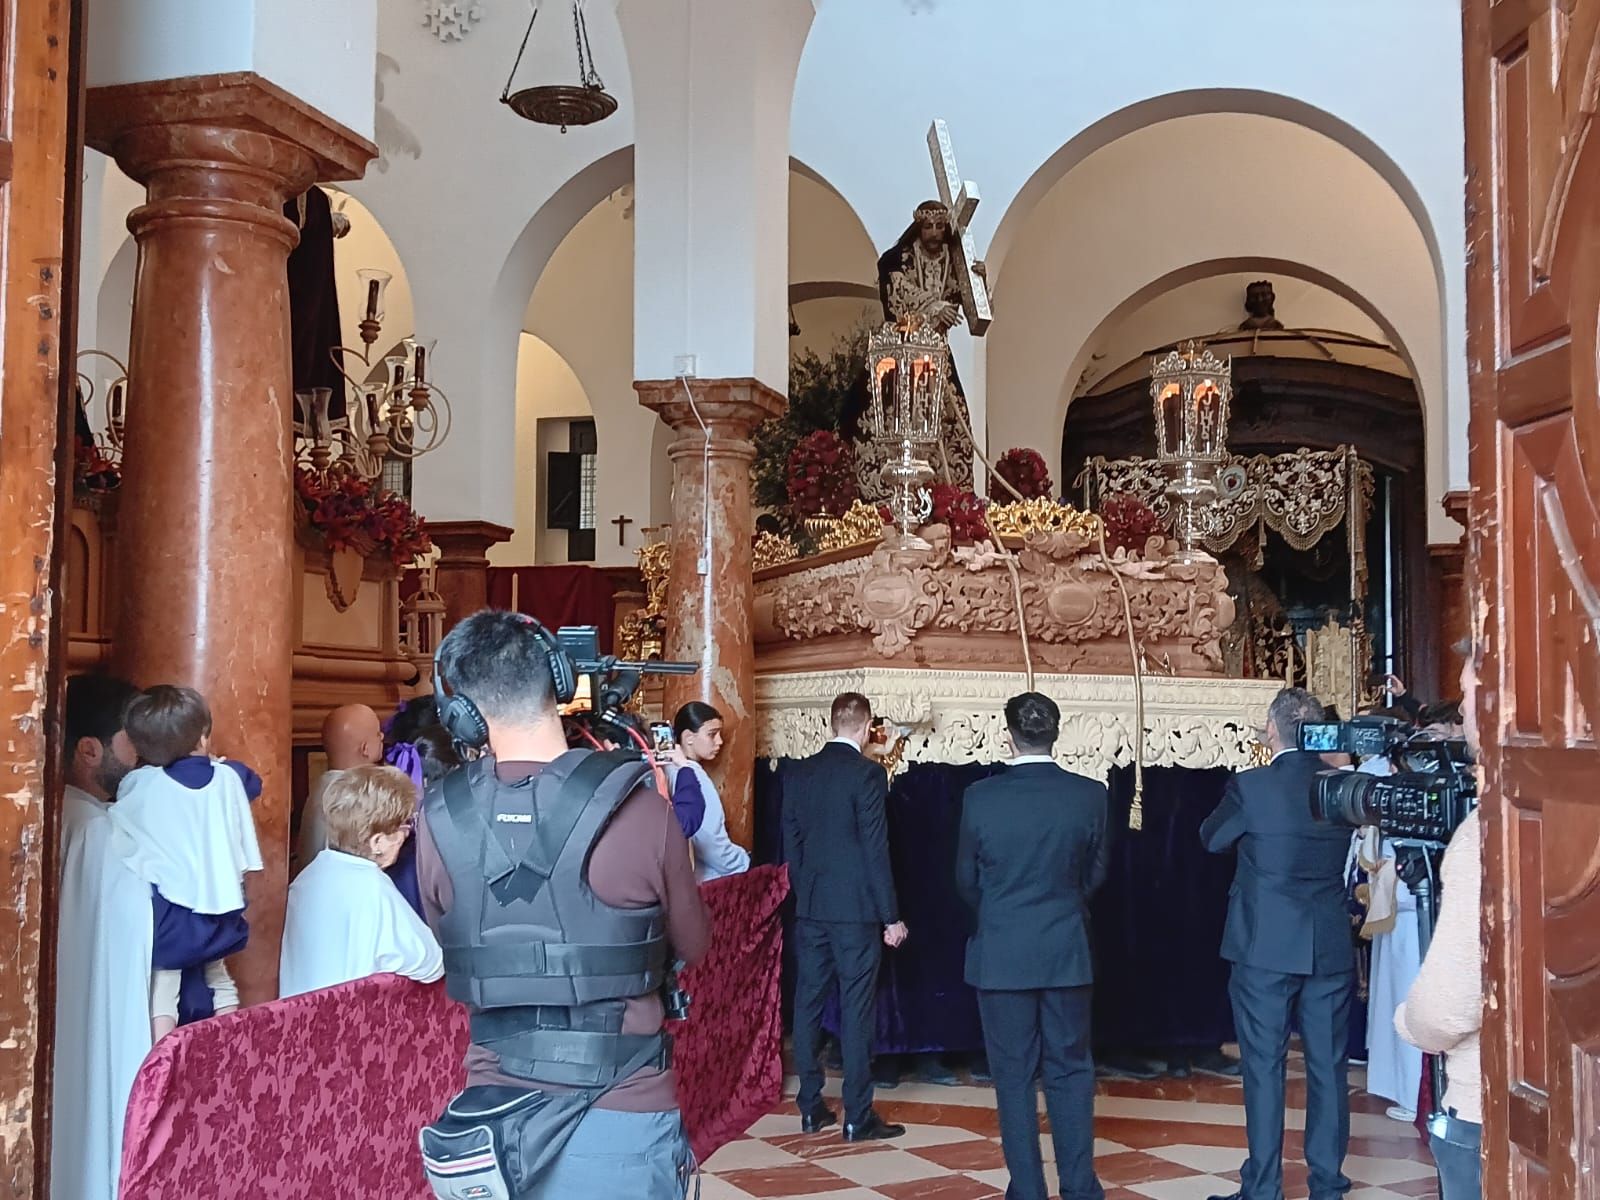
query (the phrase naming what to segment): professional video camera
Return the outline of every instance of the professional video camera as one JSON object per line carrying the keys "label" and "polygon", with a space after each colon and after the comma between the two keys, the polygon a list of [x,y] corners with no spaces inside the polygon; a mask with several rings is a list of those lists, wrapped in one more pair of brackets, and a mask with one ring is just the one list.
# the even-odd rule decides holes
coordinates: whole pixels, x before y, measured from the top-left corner
{"label": "professional video camera", "polygon": [[1318,773],[1310,799],[1312,813],[1317,820],[1349,827],[1376,826],[1385,836],[1430,843],[1442,848],[1468,813],[1476,806],[1476,781],[1467,744],[1462,739],[1437,739],[1420,734],[1393,718],[1367,717],[1347,721],[1302,722],[1298,738],[1299,749],[1314,753],[1348,753],[1364,757],[1377,755],[1390,759],[1397,772],[1385,777],[1337,769]]}
{"label": "professional video camera", "polygon": [[600,652],[598,626],[567,626],[556,630],[556,637],[561,649],[572,662],[574,677],[587,683],[588,709],[582,708],[583,686],[581,682],[577,705],[565,713],[568,720],[593,737],[606,739],[621,745],[633,745],[648,753],[653,748],[640,721],[624,710],[647,674],[692,675],[700,668],[695,663],[663,661],[625,661]]}

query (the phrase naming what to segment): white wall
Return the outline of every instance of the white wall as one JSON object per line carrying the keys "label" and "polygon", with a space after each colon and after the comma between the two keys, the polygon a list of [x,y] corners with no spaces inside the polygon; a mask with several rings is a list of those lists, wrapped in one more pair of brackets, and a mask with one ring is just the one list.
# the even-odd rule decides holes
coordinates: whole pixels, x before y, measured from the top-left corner
{"label": "white wall", "polygon": [[87,24],[87,86],[94,87],[252,70],[364,138],[373,136],[377,0],[89,0]]}
{"label": "white wall", "polygon": [[[492,566],[515,566],[566,562],[566,531],[545,529],[544,487],[541,472],[547,449],[567,449],[565,428],[569,420],[592,416],[592,408],[580,381],[568,363],[548,344],[532,334],[522,334],[518,362],[516,440],[518,449],[517,460],[515,532],[509,541],[491,548],[489,555]],[[596,541],[597,551],[604,541],[604,531],[598,531]]]}

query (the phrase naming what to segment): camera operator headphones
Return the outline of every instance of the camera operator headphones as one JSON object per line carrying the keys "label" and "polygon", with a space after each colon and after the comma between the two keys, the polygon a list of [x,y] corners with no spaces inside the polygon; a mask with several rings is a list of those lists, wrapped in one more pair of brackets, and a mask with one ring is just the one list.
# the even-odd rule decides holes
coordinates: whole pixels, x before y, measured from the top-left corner
{"label": "camera operator headphones", "polygon": [[[436,649],[433,661],[433,691],[439,722],[455,742],[472,749],[480,749],[487,744],[489,731],[485,718],[470,697],[460,692],[447,690],[441,660],[446,637]],[[545,655],[557,705],[569,704],[577,694],[577,679],[574,663],[557,638],[536,619],[525,614],[512,614],[528,627],[540,643]]]}

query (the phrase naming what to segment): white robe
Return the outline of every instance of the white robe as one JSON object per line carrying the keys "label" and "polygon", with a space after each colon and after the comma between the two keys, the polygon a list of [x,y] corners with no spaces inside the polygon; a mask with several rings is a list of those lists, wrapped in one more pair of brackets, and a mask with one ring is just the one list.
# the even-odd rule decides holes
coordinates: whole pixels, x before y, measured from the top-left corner
{"label": "white robe", "polygon": [[151,1045],[149,991],[153,941],[152,901],[149,888],[121,863],[111,850],[112,828],[107,805],[69,785],[63,797],[59,900],[51,1194],[59,1200],[111,1200],[117,1193],[126,1107],[133,1081]]}
{"label": "white robe", "polygon": [[[1383,1097],[1408,1110],[1416,1109],[1420,1088],[1423,1058],[1420,1050],[1403,1040],[1395,1030],[1394,1012],[1405,999],[1421,967],[1421,957],[1415,898],[1403,880],[1396,880],[1396,915],[1393,929],[1372,938],[1372,959],[1368,995],[1368,1057],[1366,1091],[1373,1095]],[[1394,853],[1384,840],[1384,854]]]}
{"label": "white robe", "polygon": [[288,997],[381,973],[391,973],[430,983],[443,975],[442,952],[433,935],[380,867],[368,860],[327,847],[295,879],[289,889],[280,964],[280,995]]}
{"label": "white robe", "polygon": [[689,762],[678,769],[692,771],[699,784],[705,803],[705,812],[700,826],[689,840],[693,849],[696,877],[698,883],[746,872],[750,869],[750,854],[732,841],[727,832],[725,813],[717,790],[706,772],[697,762]]}
{"label": "white robe", "polygon": [[244,909],[243,873],[262,870],[263,866],[248,798],[239,775],[220,760],[215,760],[212,780],[202,789],[191,789],[171,778],[162,767],[140,767],[127,775],[118,789],[118,801],[109,814],[114,830],[114,851],[140,879],[157,887],[164,900],[202,914],[225,914]]}

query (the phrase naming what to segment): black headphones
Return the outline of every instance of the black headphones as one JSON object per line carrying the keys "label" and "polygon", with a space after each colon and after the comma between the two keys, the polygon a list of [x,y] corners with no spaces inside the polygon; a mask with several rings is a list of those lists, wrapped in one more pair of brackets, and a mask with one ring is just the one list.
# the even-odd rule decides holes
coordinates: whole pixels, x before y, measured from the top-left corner
{"label": "black headphones", "polygon": [[[454,741],[470,749],[480,749],[488,743],[488,724],[475,703],[465,693],[448,691],[441,664],[442,652],[447,636],[436,649],[433,661],[433,691],[439,722]],[[577,694],[577,678],[574,663],[557,638],[536,619],[525,614],[513,614],[528,626],[541,643],[545,655],[557,705],[569,704]]]}

